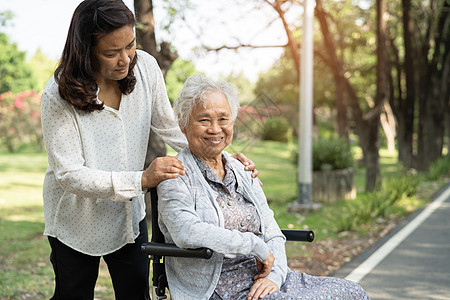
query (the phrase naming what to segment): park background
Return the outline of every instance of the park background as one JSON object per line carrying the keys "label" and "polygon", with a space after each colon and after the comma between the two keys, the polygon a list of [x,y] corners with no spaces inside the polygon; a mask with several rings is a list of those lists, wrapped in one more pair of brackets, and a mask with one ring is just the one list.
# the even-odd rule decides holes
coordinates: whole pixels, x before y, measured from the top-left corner
{"label": "park background", "polygon": [[[270,205],[282,228],[314,229],[317,241],[308,245],[288,244],[289,266],[314,275],[328,275],[383,236],[406,216],[423,206],[441,186],[449,182],[450,172],[449,146],[450,124],[450,3],[444,0],[409,1],[361,0],[350,1],[328,0],[315,1],[314,40],[314,132],[313,165],[315,174],[330,174],[336,170],[351,170],[351,188],[343,193],[342,199],[313,198],[322,208],[312,212],[288,213],[288,205],[297,201],[298,110],[303,1],[262,0],[242,1],[129,0],[125,2],[138,16],[137,38],[141,48],[155,56],[163,71],[170,101],[175,99],[185,79],[195,73],[202,72],[214,78],[231,81],[240,88],[242,108],[236,126],[236,137],[230,152],[242,151],[256,163]],[[43,233],[42,184],[47,163],[40,125],[40,94],[45,83],[51,76],[63,47],[72,12],[80,1],[25,0],[0,0],[0,270],[0,299],[44,299],[50,297],[53,287],[53,273],[48,259],[50,250]],[[97,299],[112,299],[113,291],[106,267],[103,263],[95,293]],[[174,154],[156,139],[151,139],[152,147],[158,155]],[[312,183],[321,186],[320,179]]]}

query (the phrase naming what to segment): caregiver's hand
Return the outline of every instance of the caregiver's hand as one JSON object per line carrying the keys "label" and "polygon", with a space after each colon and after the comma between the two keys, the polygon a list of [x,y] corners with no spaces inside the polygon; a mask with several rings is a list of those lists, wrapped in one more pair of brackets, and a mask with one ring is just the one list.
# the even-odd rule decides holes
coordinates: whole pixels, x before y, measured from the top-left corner
{"label": "caregiver's hand", "polygon": [[182,163],[174,156],[167,156],[165,157],[159,157],[152,161],[150,165],[143,173],[141,178],[141,182],[142,188],[151,188],[155,187],[162,181],[168,179],[176,178],[180,175],[185,175],[186,169]]}

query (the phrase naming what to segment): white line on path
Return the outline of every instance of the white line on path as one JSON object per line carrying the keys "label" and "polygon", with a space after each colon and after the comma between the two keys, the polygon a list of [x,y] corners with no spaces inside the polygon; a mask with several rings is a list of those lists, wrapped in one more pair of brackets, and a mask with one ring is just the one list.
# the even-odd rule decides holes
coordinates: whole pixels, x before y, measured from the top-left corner
{"label": "white line on path", "polygon": [[376,251],[362,263],[349,274],[345,279],[347,279],[358,283],[370,272],[388,255],[404,240],[421,224],[450,196],[450,186],[437,198],[431,203],[418,215],[409,223],[401,230],[393,236]]}

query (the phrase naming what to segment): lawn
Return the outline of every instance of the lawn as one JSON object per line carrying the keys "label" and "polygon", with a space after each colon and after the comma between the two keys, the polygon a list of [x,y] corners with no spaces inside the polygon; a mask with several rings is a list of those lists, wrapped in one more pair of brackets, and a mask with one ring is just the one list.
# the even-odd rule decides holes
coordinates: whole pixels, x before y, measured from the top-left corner
{"label": "lawn", "polygon": [[[44,227],[42,207],[42,185],[47,164],[46,154],[27,153],[11,154],[0,152],[0,267],[2,271],[0,275],[0,299],[47,299],[51,296],[54,287],[52,266],[49,261],[50,248],[46,239],[42,234]],[[296,166],[291,163],[291,155],[294,145],[288,145],[275,142],[264,142],[255,145],[250,149],[245,149],[245,154],[255,162],[260,173],[259,177],[263,182],[266,195],[279,223],[281,228],[290,228],[313,229],[319,239],[337,238],[338,234],[329,220],[329,216],[343,204],[327,205],[318,211],[307,214],[287,214],[287,205],[296,200],[297,195],[296,186]],[[113,292],[111,282],[105,264],[102,262],[99,279],[96,288],[96,299],[113,299]],[[385,178],[396,176],[401,173],[401,168],[396,162],[395,155],[381,150],[381,157],[382,173]],[[364,185],[364,170],[357,168],[355,178],[356,189],[361,193]],[[288,250],[289,255],[298,256],[299,246]],[[417,203],[413,204],[407,203],[412,211],[424,203]],[[228,150],[234,153],[233,149]]]}
{"label": "lawn", "polygon": [[[42,185],[47,164],[46,154],[27,153],[15,154],[0,153],[0,270],[0,299],[49,299],[53,293],[54,283],[52,266],[49,261],[50,249],[47,239],[42,235],[44,228],[44,220],[42,206]],[[113,299],[112,285],[107,270],[106,265],[102,262],[99,278],[96,288],[96,299]]]}

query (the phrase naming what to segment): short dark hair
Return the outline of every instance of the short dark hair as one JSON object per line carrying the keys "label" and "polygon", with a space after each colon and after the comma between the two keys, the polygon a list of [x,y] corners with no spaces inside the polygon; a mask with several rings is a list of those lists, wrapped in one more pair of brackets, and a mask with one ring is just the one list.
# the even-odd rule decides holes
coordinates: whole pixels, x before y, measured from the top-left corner
{"label": "short dark hair", "polygon": [[[96,69],[95,70],[93,49],[97,44],[100,37],[110,33],[115,30],[125,26],[135,26],[136,20],[133,14],[127,6],[120,0],[85,0],[76,8],[71,21],[64,49],[58,65],[53,76],[58,84],[59,92],[62,98],[80,110],[89,111],[100,110],[104,107],[103,103],[97,103],[96,100],[98,86],[95,79]],[[135,55],[129,67],[129,71],[127,76],[119,81],[119,86],[122,93],[127,94],[131,93],[134,89],[136,82],[133,69],[137,61],[137,55]]]}

